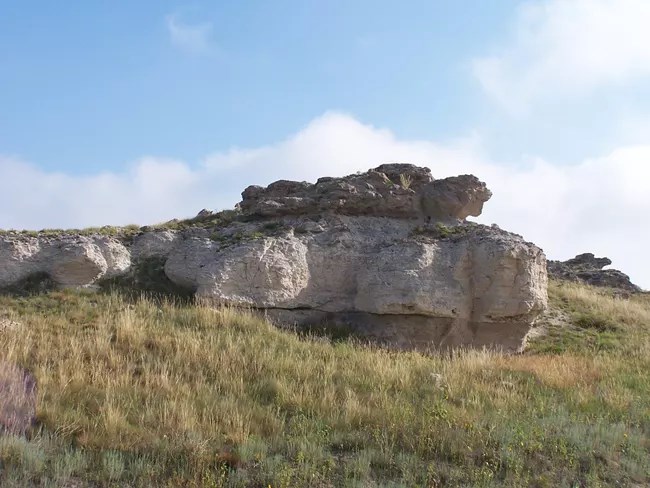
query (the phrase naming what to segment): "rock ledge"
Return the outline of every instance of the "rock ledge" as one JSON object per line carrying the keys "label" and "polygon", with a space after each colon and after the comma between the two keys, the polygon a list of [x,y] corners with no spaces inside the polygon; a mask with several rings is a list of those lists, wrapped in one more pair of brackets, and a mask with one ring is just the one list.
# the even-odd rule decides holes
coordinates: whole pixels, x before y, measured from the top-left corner
{"label": "rock ledge", "polygon": [[320,178],[315,184],[282,180],[265,187],[247,187],[235,211],[216,213],[203,211],[186,226],[175,220],[175,229],[147,228],[129,237],[93,235],[32,236],[0,235],[0,289],[18,289],[50,282],[55,286],[102,286],[119,283],[150,290],[189,294],[212,303],[254,307],[284,326],[344,326],[353,332],[396,348],[417,349],[488,346],[508,351],[520,351],[536,318],[547,306],[547,267],[543,251],[515,234],[465,221],[465,217],[479,215],[492,193],[472,174],[434,180],[428,168],[399,164],[386,164],[362,173],[340,178]]}

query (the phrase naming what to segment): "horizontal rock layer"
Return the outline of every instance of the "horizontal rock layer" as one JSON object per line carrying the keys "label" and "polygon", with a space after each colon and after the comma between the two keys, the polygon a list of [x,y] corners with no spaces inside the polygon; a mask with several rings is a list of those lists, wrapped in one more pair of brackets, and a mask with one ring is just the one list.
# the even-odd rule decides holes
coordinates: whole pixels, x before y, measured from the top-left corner
{"label": "horizontal rock layer", "polygon": [[[166,290],[183,290],[205,301],[257,308],[284,325],[309,325],[340,326],[398,348],[489,346],[511,351],[520,349],[535,318],[546,306],[546,261],[542,251],[522,238],[499,229],[461,222],[466,214],[477,213],[490,192],[473,176],[433,181],[427,169],[405,165],[386,165],[364,174],[336,179],[322,179],[316,184],[279,182],[266,188],[253,187],[244,191],[240,219],[219,227],[191,227],[182,231],[150,230],[127,239],[102,236],[0,237],[0,289],[16,288],[40,276],[59,286],[90,286],[121,281],[151,289],[163,284]],[[211,218],[209,211],[200,218]]]}
{"label": "horizontal rock layer", "polygon": [[275,217],[291,215],[310,215],[328,213],[362,216],[378,216],[409,219],[424,218],[439,220],[463,220],[467,217],[480,215],[483,205],[492,196],[485,184],[472,175],[466,175],[437,180],[433,179],[428,168],[421,168],[407,164],[385,164],[365,173],[339,178],[321,177],[316,184],[281,180],[266,187],[250,186],[242,194],[243,200],[239,205],[245,214],[262,217]]}

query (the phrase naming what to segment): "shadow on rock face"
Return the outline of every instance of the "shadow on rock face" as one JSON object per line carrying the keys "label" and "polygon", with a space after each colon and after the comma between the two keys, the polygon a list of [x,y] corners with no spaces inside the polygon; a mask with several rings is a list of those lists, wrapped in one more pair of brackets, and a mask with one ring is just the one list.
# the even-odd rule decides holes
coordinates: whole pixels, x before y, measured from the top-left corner
{"label": "shadow on rock face", "polygon": [[133,265],[130,273],[107,280],[100,281],[100,288],[107,292],[116,292],[132,300],[136,300],[144,296],[150,299],[159,300],[169,300],[181,304],[193,304],[195,289],[183,287],[172,282],[166,275],[164,270],[166,258],[158,257],[153,257],[138,261]]}
{"label": "shadow on rock face", "polygon": [[50,291],[56,288],[56,285],[47,273],[42,272],[31,275],[7,287],[0,288],[0,295],[25,296],[40,294]]}
{"label": "shadow on rock face", "polygon": [[0,432],[16,435],[26,435],[36,423],[36,400],[37,390],[36,381],[32,374],[19,366],[6,362],[0,362]]}

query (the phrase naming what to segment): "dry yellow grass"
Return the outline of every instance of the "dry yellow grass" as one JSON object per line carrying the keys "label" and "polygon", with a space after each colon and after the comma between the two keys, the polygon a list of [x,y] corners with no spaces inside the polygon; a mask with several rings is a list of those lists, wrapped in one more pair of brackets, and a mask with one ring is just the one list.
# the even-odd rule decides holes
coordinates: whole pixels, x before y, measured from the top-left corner
{"label": "dry yellow grass", "polygon": [[71,480],[103,486],[333,486],[606,486],[650,482],[650,387],[648,347],[650,308],[644,298],[623,301],[585,287],[552,284],[552,301],[580,324],[559,328],[532,345],[532,354],[510,357],[486,351],[466,351],[450,356],[392,352],[348,341],[331,342],[325,338],[295,336],[243,311],[142,300],[130,301],[120,296],[63,292],[21,299],[0,297],[5,318],[23,325],[0,333],[1,359],[30,369],[39,381],[38,415],[40,427],[32,439],[0,438],[3,486],[62,484]]}
{"label": "dry yellow grass", "polygon": [[574,308],[580,308],[582,312],[588,312],[614,320],[622,325],[646,328],[650,321],[650,297],[646,294],[635,295],[630,298],[619,298],[608,289],[602,289],[571,283],[565,283],[551,282],[549,292],[562,302],[570,304]]}
{"label": "dry yellow grass", "polygon": [[553,388],[572,388],[582,386],[590,386],[598,383],[602,378],[601,366],[598,358],[570,355],[560,356],[546,355],[532,356],[525,356],[497,357],[490,367],[501,369],[530,373],[544,385]]}

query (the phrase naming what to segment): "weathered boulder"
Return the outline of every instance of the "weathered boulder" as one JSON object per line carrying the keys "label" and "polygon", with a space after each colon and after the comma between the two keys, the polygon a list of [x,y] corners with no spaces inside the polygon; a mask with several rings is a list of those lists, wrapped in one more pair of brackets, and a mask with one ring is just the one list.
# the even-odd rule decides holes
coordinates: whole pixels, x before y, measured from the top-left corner
{"label": "weathered boulder", "polygon": [[521,348],[536,317],[546,306],[547,269],[543,252],[517,235],[465,221],[467,216],[480,214],[491,194],[484,183],[470,175],[434,180],[429,169],[403,164],[387,164],[365,172],[341,178],[320,178],[315,184],[282,180],[264,187],[252,186],[243,191],[238,211],[175,222],[176,231],[150,227],[126,240],[99,236],[62,236],[58,238],[3,236],[0,242],[0,289],[40,272],[61,285],[88,286],[113,278],[150,289],[188,293],[213,303],[253,307],[285,326],[344,326],[361,335],[398,348],[467,347],[490,346],[513,352]]}
{"label": "weathered boulder", "polygon": [[606,287],[633,293],[640,292],[641,288],[632,283],[628,275],[616,269],[602,269],[612,264],[611,260],[605,257],[597,259],[593,253],[584,253],[566,261],[548,261],[548,273],[550,277],[555,279],[569,281],[584,283],[594,286],[601,287]]}
{"label": "weathered boulder", "polygon": [[125,245],[116,239],[104,236],[89,236],[69,235],[38,237],[28,237],[17,235],[0,236],[0,289],[11,287],[34,276],[46,276],[59,286],[89,286],[100,280],[122,275],[131,268],[131,254]]}
{"label": "weathered boulder", "polygon": [[177,238],[177,233],[169,230],[163,230],[161,231],[154,231],[146,232],[137,236],[133,241],[131,248],[132,257],[134,261],[138,261],[153,258],[166,258],[172,249]]}
{"label": "weathered boulder", "polygon": [[50,262],[46,269],[50,277],[58,284],[71,286],[92,283],[98,278],[104,274],[108,268],[107,262],[98,246],[93,243],[83,243],[86,245],[81,245],[72,242],[59,246],[54,255],[55,259]]}
{"label": "weathered boulder", "polygon": [[43,264],[38,262],[35,258],[41,251],[43,240],[38,238],[31,238],[8,236],[0,237],[0,289],[7,288],[20,283],[32,276],[44,272]]}
{"label": "weathered boulder", "polygon": [[464,175],[435,181],[422,187],[421,205],[423,214],[431,218],[441,220],[452,220],[456,219],[463,220],[470,216],[479,216],[482,212],[483,204],[491,198],[492,194],[487,188],[485,184],[472,175]]}
{"label": "weathered boulder", "polygon": [[245,214],[261,217],[272,217],[323,214],[337,214],[353,216],[376,216],[407,219],[463,220],[470,215],[477,216],[481,214],[483,204],[491,197],[491,191],[472,174],[438,180],[433,180],[429,169],[406,164],[385,164],[365,173],[339,178],[322,177],[314,184],[281,180],[266,187],[250,186],[242,194],[241,208]]}
{"label": "weathered boulder", "polygon": [[101,279],[105,279],[117,277],[122,275],[130,270],[132,262],[132,257],[130,251],[125,244],[113,238],[108,237],[94,238],[94,244],[98,247],[99,251],[106,262],[106,268],[100,276]]}

